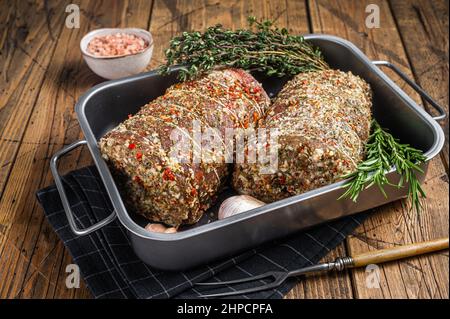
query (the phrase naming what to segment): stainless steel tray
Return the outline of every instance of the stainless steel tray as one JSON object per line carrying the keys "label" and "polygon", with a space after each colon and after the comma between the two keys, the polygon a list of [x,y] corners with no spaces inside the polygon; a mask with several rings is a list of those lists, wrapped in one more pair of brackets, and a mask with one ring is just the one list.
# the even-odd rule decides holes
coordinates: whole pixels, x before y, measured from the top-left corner
{"label": "stainless steel tray", "polygon": [[[263,243],[327,221],[373,208],[406,196],[407,188],[386,187],[388,198],[383,196],[376,186],[363,191],[356,203],[349,200],[336,200],[343,192],[341,187],[344,182],[340,182],[279,201],[223,220],[207,223],[203,221],[194,226],[174,234],[151,233],[142,228],[145,223],[137,215],[127,211],[112,176],[97,147],[98,139],[149,101],[163,94],[166,88],[176,82],[177,67],[173,72],[170,76],[161,76],[154,71],[126,78],[103,83],[92,88],[82,96],[76,106],[76,112],[86,140],[76,142],[56,153],[51,160],[51,169],[71,228],[77,235],[83,235],[93,232],[107,224],[117,217],[128,231],[135,253],[146,263],[157,268],[169,270],[185,269],[220,258],[230,256],[238,252]],[[445,117],[445,112],[428,95],[390,63],[382,61],[372,62],[356,47],[350,42],[333,36],[312,34],[304,37],[320,48],[331,67],[353,72],[369,82],[373,90],[373,112],[376,119],[403,141],[423,150],[429,160],[438,154],[443,147],[444,139],[443,131],[436,121]],[[109,217],[85,229],[80,229],[75,223],[57,168],[58,158],[75,148],[84,144],[88,146],[115,210]],[[376,66],[383,65],[390,67],[419,92],[441,114],[434,119],[422,109]],[[271,79],[261,81],[268,93],[274,96],[282,86],[283,81],[279,79]],[[393,182],[398,181],[399,175],[393,170],[387,174]],[[428,166],[427,161],[421,166],[426,174]],[[421,174],[421,182],[425,176]]]}

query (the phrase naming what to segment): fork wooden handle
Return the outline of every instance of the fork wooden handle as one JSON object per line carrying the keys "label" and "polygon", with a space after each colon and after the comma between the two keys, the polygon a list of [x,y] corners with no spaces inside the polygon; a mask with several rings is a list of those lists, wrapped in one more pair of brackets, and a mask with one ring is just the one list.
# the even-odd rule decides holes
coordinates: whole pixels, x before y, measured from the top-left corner
{"label": "fork wooden handle", "polygon": [[441,250],[448,249],[449,247],[449,237],[423,242],[411,244],[390,248],[374,251],[364,253],[350,257],[353,259],[352,267],[360,267],[365,266],[371,264],[375,264],[387,262],[423,254]]}

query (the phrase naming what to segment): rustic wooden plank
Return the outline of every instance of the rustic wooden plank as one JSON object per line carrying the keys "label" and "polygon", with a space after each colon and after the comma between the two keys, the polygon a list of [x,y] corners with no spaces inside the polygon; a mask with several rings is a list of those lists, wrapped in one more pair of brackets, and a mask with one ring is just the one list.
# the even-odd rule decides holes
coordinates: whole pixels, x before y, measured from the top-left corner
{"label": "rustic wooden plank", "polygon": [[[44,77],[51,60],[51,56],[54,50],[56,43],[54,36],[59,34],[64,24],[64,3],[60,1],[53,2],[45,8],[40,1],[25,2],[21,1],[14,1],[9,6],[7,2],[2,2],[2,16],[7,15],[1,20],[0,49],[0,141],[2,145],[0,149],[0,197],[3,191],[14,161],[32,111],[36,105],[36,100]],[[52,37],[49,32],[50,28],[52,32]]]}
{"label": "rustic wooden plank", "polygon": [[[9,266],[0,275],[0,280],[3,284],[2,297],[71,297],[76,295],[85,297],[89,295],[83,284],[83,292],[65,289],[65,266],[71,259],[44,217],[41,209],[34,199],[34,194],[36,190],[52,183],[52,179],[49,172],[49,157],[62,146],[81,137],[73,109],[76,98],[87,89],[102,80],[90,72],[82,60],[78,48],[81,37],[91,29],[110,26],[132,26],[147,28],[152,3],[148,1],[128,1],[102,2],[86,0],[80,3],[81,15],[80,29],[63,29],[52,58],[52,67],[48,70],[39,93],[37,103],[38,107],[34,109],[11,172],[9,182],[6,187],[0,205],[2,213],[9,218],[4,220],[4,247],[16,247],[22,256],[26,256],[29,260],[23,268],[17,262],[17,258],[6,259],[6,255],[0,255],[0,260]],[[68,170],[90,162],[87,151],[78,151],[70,155],[61,165],[61,170]],[[10,252],[3,249],[4,254]]]}
{"label": "rustic wooden plank", "polygon": [[[448,114],[449,109],[448,106],[449,96],[448,92],[449,82],[449,61],[448,57],[449,47],[449,2],[444,0],[433,1],[413,0],[406,1],[389,1],[405,47],[406,52],[410,60],[413,73],[419,84],[441,105],[445,108]],[[449,120],[448,116],[442,124],[446,137],[446,141],[443,152],[441,152],[446,170],[448,175],[449,161]],[[429,110],[430,106],[425,106]]]}
{"label": "rustic wooden plank", "polygon": [[[355,253],[402,244],[432,239],[437,237],[448,236],[448,178],[443,165],[439,157],[431,161],[427,178],[424,188],[428,195],[423,212],[418,217],[405,206],[403,201],[397,201],[374,210],[370,217],[358,230],[357,234],[347,240],[348,251]],[[384,59],[397,63],[408,75],[412,76],[408,60],[387,1],[334,1],[312,0],[308,3],[311,10],[311,16],[313,31],[337,35],[350,40],[365,52],[372,59]],[[366,274],[364,269],[352,271],[352,275],[355,297],[362,298],[448,298],[448,254],[435,254],[418,258],[396,262],[380,266],[381,272],[381,289],[371,289],[366,286]],[[380,7],[381,29],[367,29],[364,23],[366,16],[365,9],[367,5],[373,3]],[[420,98],[408,87],[403,84],[392,73],[385,71],[411,96],[420,103]]]}
{"label": "rustic wooden plank", "polygon": [[[0,194],[2,204],[16,205],[16,197],[5,199],[3,190],[12,167],[11,163],[16,157],[32,109],[34,109],[41,84],[51,60],[56,43],[55,39],[49,34],[48,29],[52,28],[52,35],[57,37],[64,24],[64,4],[59,1],[47,6],[47,10],[42,6],[42,2],[15,2],[8,6],[3,1],[2,12],[8,12],[5,28],[2,28],[0,64],[2,64],[2,74],[0,82],[0,86],[2,93],[0,99],[0,132],[1,136],[0,161],[2,168],[0,174]],[[0,240],[0,252],[2,256],[11,256],[4,260],[5,263],[2,274],[6,275],[4,283],[8,282],[17,286],[16,275],[7,275],[11,260],[17,260],[17,269],[25,269],[29,259],[16,244],[16,233],[10,240],[7,236],[9,228],[14,221],[11,215],[12,210],[2,210],[0,214],[1,233]],[[12,287],[4,284],[1,289],[3,293]],[[22,215],[23,219],[28,217]]]}
{"label": "rustic wooden plank", "polygon": [[[45,151],[50,147],[54,151],[62,146],[61,142],[52,146],[48,139],[49,133],[51,129],[52,117],[47,116],[56,114],[51,108],[57,106],[54,101],[59,81],[54,81],[53,86],[47,80],[39,96],[39,104],[49,109],[38,108],[32,115],[29,129],[26,134],[19,153],[25,155],[19,156],[11,175],[13,182],[8,183],[2,204],[6,211],[10,211],[13,215],[13,224],[8,234],[16,234],[18,239],[8,238],[14,245],[21,247],[22,253],[32,257],[36,247],[36,239],[40,236],[43,215],[41,211],[36,209],[37,203],[31,207],[26,202],[35,203],[33,199],[35,190],[43,186],[41,182],[43,172],[48,172],[48,155]],[[23,284],[27,273],[40,274],[36,269],[42,266],[48,259],[44,257],[38,264],[30,261],[24,272],[14,271],[16,276],[13,281]],[[39,248],[47,251],[46,257],[53,256],[54,249],[59,241],[53,231],[47,231],[46,235],[50,237],[51,241],[39,241]],[[9,191],[18,195],[17,207],[6,207],[6,200],[9,196]],[[12,289],[7,296],[11,297],[28,293],[32,290],[22,288],[17,291]],[[57,68],[52,68],[46,79],[56,79],[60,75]],[[64,55],[60,55],[55,58],[52,63],[60,63],[64,61]],[[57,104],[60,108],[68,103],[72,104],[74,101],[67,96],[67,101]],[[50,127],[45,129],[46,120],[50,120]],[[31,183],[23,183],[22,178],[27,178]],[[21,176],[29,172],[34,172],[31,176]],[[37,137],[42,143],[34,143]],[[36,284],[34,290],[39,290],[40,286]],[[51,181],[48,177],[46,184]],[[46,137],[42,132],[48,133]],[[20,165],[26,165],[20,169]],[[18,229],[20,224],[23,228]],[[11,260],[12,265],[15,260]]]}
{"label": "rustic wooden plank", "polygon": [[[69,42],[65,45],[61,43],[61,53],[66,54],[66,60],[71,61],[76,61],[77,68],[68,70],[65,68],[61,69],[62,74],[67,73],[73,74],[79,83],[75,83],[69,92],[74,90],[73,96],[78,96],[94,84],[99,81],[98,77],[92,75],[80,58],[78,52],[69,52],[65,47],[71,47],[74,43],[78,44],[80,39],[88,30],[96,28],[111,26],[125,27],[129,26],[143,28],[147,28],[151,11],[152,2],[148,1],[116,1],[113,3],[103,3],[99,6],[96,1],[94,6],[86,6],[85,15],[92,18],[94,11],[97,18],[90,20],[86,30],[79,30],[75,40],[70,33],[63,33],[60,40],[66,39]],[[67,289],[65,286],[65,277],[66,279],[65,266],[72,261],[64,249],[64,255],[61,261],[53,257],[52,267],[59,270],[47,269],[57,275],[55,284],[56,288],[53,293],[53,297],[58,298],[66,298],[77,295],[85,297],[90,295],[86,288],[74,289]],[[78,138],[80,133],[77,122],[73,117],[72,105],[63,112],[68,119],[65,120],[64,128],[65,138],[69,143]],[[91,162],[88,152],[85,150],[83,151],[74,152],[72,156],[75,160],[66,159],[69,162],[62,167],[67,170],[86,165]],[[45,256],[46,250],[41,251],[36,250],[35,255],[37,260]],[[59,94],[61,104],[66,97],[67,89],[64,92]],[[34,278],[29,277],[27,285],[35,286]],[[68,85],[70,81],[68,77],[65,81]],[[35,297],[37,293],[33,293],[29,297]],[[39,277],[35,280],[43,279]]]}

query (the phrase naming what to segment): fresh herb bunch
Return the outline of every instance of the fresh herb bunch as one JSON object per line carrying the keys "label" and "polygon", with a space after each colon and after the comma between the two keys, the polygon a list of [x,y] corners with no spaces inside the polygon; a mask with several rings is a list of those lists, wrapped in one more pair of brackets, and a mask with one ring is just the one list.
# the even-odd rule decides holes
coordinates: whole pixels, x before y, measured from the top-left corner
{"label": "fresh herb bunch", "polygon": [[180,70],[179,76],[180,80],[190,79],[211,69],[222,66],[241,68],[250,71],[258,71],[268,76],[277,76],[294,75],[302,72],[315,71],[329,68],[320,51],[304,40],[302,36],[289,35],[288,29],[273,27],[270,20],[259,21],[254,17],[248,17],[249,29],[231,30],[225,29],[220,25],[209,27],[204,33],[198,32],[183,32],[181,36],[174,37],[165,53],[166,57],[166,64],[159,69],[163,74],[168,73],[170,66],[179,64],[186,66]]}
{"label": "fresh herb bunch", "polygon": [[[359,164],[356,171],[349,174],[343,177],[351,180],[343,185],[348,190],[339,198],[350,198],[354,201],[356,201],[361,191],[370,187],[373,185],[377,185],[383,194],[387,196],[382,186],[389,185],[399,187],[403,187],[405,182],[409,183],[408,198],[412,201],[412,206],[418,213],[422,207],[420,197],[425,198],[425,194],[416,176],[416,172],[423,173],[423,170],[418,166],[426,160],[422,151],[416,149],[407,144],[403,144],[380,126],[374,119],[372,122],[372,132],[365,147],[366,151],[366,158],[363,162]],[[390,183],[384,174],[395,166],[401,177],[397,185]]]}

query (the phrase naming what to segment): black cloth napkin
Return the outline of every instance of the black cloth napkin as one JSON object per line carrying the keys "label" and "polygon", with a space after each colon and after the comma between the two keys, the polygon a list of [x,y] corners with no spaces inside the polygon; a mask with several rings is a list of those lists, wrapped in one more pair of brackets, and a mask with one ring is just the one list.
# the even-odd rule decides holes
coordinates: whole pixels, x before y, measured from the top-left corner
{"label": "black cloth napkin", "polygon": [[[37,197],[43,208],[48,220],[68,249],[93,295],[97,298],[197,298],[205,288],[193,287],[193,282],[206,281],[224,281],[256,275],[272,270],[291,270],[316,263],[350,234],[365,218],[365,214],[359,214],[313,228],[253,249],[237,256],[182,272],[169,272],[154,269],[140,261],[133,252],[125,229],[117,219],[108,225],[92,234],[84,236],[75,236],[70,229],[56,187],[51,186],[37,192]],[[94,165],[74,171],[62,178],[77,224],[84,228],[108,216],[113,211],[97,171]],[[295,284],[300,279],[292,278],[275,289],[234,297],[241,298],[282,298]],[[213,291],[232,291],[233,287],[227,286],[222,289]],[[239,285],[240,289],[250,285]]]}

